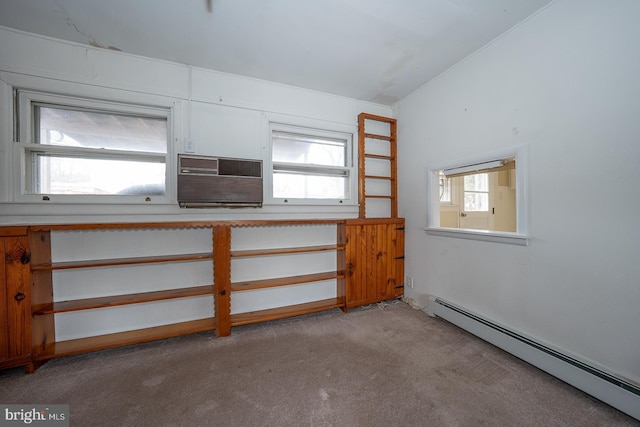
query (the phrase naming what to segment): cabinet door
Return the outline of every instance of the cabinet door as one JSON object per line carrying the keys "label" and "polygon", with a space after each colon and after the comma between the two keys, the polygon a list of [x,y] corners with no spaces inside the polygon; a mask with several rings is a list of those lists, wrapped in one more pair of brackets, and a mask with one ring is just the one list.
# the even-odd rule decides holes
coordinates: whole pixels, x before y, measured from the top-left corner
{"label": "cabinet door", "polygon": [[0,342],[0,361],[9,364],[13,360],[20,364],[22,359],[29,358],[31,338],[29,325],[30,319],[29,278],[28,245],[26,235],[18,237],[6,237],[0,238],[0,253],[2,257],[0,270],[2,283],[0,302],[1,311],[0,328],[1,333]]}
{"label": "cabinet door", "polygon": [[378,223],[372,222],[362,222],[347,226],[346,237],[346,303],[347,307],[354,307],[403,296],[404,256],[404,234],[403,221]]}

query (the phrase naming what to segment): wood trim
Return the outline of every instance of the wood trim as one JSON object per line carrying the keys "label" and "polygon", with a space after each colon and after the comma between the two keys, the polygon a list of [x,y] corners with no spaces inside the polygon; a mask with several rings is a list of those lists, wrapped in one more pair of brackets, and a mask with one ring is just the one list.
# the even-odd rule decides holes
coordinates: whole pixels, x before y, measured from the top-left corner
{"label": "wood trim", "polygon": [[214,257],[213,262],[214,292],[214,307],[216,322],[216,336],[227,336],[231,334],[230,309],[231,277],[231,227],[227,225],[216,225],[213,229],[213,239]]}
{"label": "wood trim", "polygon": [[365,170],[365,140],[366,142],[365,133],[365,120],[369,115],[362,113],[358,115],[358,192],[359,214],[360,218],[366,218],[366,180],[362,178],[366,175]]}
{"label": "wood trim", "polygon": [[72,224],[38,224],[23,226],[32,231],[102,230],[107,229],[181,229],[212,228],[218,225],[222,225],[235,227],[276,226],[315,225],[322,224],[335,224],[343,220],[341,219],[310,219],[288,220],[284,219],[282,220],[238,220],[185,222],[181,221],[171,222],[151,222],[129,223],[92,223],[80,224],[76,223]]}
{"label": "wood trim", "polygon": [[211,228],[216,222],[143,222],[139,223],[110,223],[54,224],[43,224],[29,225],[30,231],[51,231],[74,230],[93,230],[116,229],[164,229],[171,228],[175,229],[186,228]]}
{"label": "wood trim", "polygon": [[0,237],[26,236],[28,232],[28,226],[1,226],[0,229]]}
{"label": "wood trim", "polygon": [[397,122],[395,119],[392,121],[390,121],[390,152],[392,159],[390,163],[391,172],[390,174],[393,179],[391,182],[391,217],[396,218],[398,217],[398,207],[397,184]]}
{"label": "wood trim", "polygon": [[352,219],[346,220],[346,226],[353,225],[361,225],[384,224],[395,224],[404,225],[404,218],[360,218],[356,219]]}

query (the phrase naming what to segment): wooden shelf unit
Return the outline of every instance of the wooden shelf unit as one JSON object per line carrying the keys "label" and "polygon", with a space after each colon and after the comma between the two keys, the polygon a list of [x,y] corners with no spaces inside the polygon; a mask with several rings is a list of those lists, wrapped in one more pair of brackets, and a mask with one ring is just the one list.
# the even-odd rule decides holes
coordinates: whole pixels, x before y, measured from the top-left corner
{"label": "wooden shelf unit", "polygon": [[[228,317],[230,326],[234,326],[265,321],[311,313],[336,308],[345,308],[345,278],[344,265],[345,237],[343,220],[330,221],[272,222],[259,224],[263,226],[303,226],[325,224],[335,224],[337,228],[336,243],[329,245],[316,245],[230,251],[232,232],[228,233],[230,239],[224,244],[229,246],[229,258],[221,261],[217,266],[216,271],[222,266],[229,266],[229,270],[221,273],[226,277],[231,277],[231,258],[265,257],[277,255],[295,255],[315,253],[323,253],[332,251],[336,252],[336,270],[323,272],[265,279],[229,282],[229,292],[236,292],[295,285],[336,279],[336,297],[324,300],[317,301],[243,313],[230,314],[230,304]],[[255,223],[234,223],[231,227],[244,227],[255,226]]]}
{"label": "wooden shelf unit", "polygon": [[[361,112],[358,116],[358,163],[359,185],[359,218],[368,218],[366,203],[367,199],[389,199],[390,207],[389,217],[394,218],[398,218],[397,185],[397,123],[396,119]],[[367,174],[366,159],[374,159],[384,161],[389,163],[389,175]],[[377,194],[367,191],[366,180],[381,180],[389,182],[389,190],[388,194]],[[367,140],[379,140],[389,142],[388,155],[374,153],[367,150]],[[384,135],[367,132],[367,123],[376,122],[381,123],[387,126],[388,135]]]}
{"label": "wooden shelf unit", "polygon": [[[383,244],[381,237],[384,229],[390,237],[403,221],[383,219],[281,220],[144,223],[36,225],[17,227],[0,227],[0,231],[14,239],[19,239],[31,254],[30,263],[25,264],[21,281],[32,285],[26,286],[27,306],[25,319],[12,321],[27,333],[24,354],[0,368],[24,364],[32,371],[47,360],[58,357],[206,331],[215,331],[216,336],[229,336],[232,327],[339,308],[345,311],[366,301],[380,300],[396,297],[401,294],[396,287],[388,287],[394,292],[379,292],[384,286],[372,285],[377,291],[365,292],[373,271],[384,272],[386,267],[371,267],[377,262],[384,266],[401,265],[384,259],[392,254],[398,254],[400,250],[391,248],[403,242],[400,238]],[[75,261],[52,262],[51,232],[63,231],[132,230],[167,230],[198,229],[211,235],[213,251],[170,255],[141,256]],[[78,269],[99,269],[123,266],[179,263],[192,261],[210,261],[213,272],[213,284],[75,299],[54,302],[54,272]],[[213,296],[213,317],[61,341],[56,341],[55,316],[61,314],[202,296]],[[326,254],[335,253],[335,269],[325,271],[254,280],[231,281],[231,260],[263,257]],[[245,291],[297,285],[335,280],[335,296],[320,300],[231,314],[231,294]],[[270,232],[269,237],[280,240],[279,234],[286,234],[288,227],[301,227],[314,225],[335,225],[335,243],[284,246],[275,248],[231,250],[233,231],[242,228],[261,229],[267,227],[279,227],[283,229]],[[375,243],[379,246],[365,254],[358,248]],[[248,241],[250,245],[253,231],[249,231]],[[306,233],[298,238],[306,242]],[[329,236],[322,231],[322,240]],[[397,266],[393,273],[401,272]]]}
{"label": "wooden shelf unit", "polygon": [[215,316],[193,321],[174,323],[159,326],[57,342],[55,335],[55,314],[107,308],[135,304],[140,304],[213,294],[214,285],[195,286],[154,291],[54,302],[53,287],[53,272],[59,270],[83,269],[196,261],[213,260],[213,252],[103,259],[57,262],[52,262],[51,251],[51,231],[88,231],[110,229],[137,229],[141,230],[206,228],[210,230],[213,226],[203,223],[144,223],[140,224],[121,224],[120,228],[112,224],[89,224],[38,226],[30,227],[29,237],[32,254],[31,270],[32,284],[31,312],[32,318],[32,356],[35,367],[49,359],[62,356],[132,344],[197,332],[215,329]]}

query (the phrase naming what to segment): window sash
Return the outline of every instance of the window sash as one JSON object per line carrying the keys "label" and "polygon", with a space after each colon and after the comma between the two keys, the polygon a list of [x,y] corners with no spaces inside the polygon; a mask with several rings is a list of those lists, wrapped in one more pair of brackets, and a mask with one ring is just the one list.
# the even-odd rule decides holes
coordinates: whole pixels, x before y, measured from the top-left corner
{"label": "window sash", "polygon": [[[274,199],[283,201],[291,199],[306,200],[338,200],[342,201],[351,198],[351,176],[352,164],[351,159],[352,139],[350,134],[327,131],[309,130],[302,128],[271,126],[271,147],[272,181],[271,195]],[[288,183],[283,181],[288,174],[292,180]],[[288,149],[298,151],[288,153]],[[317,146],[318,152],[312,152]]]}
{"label": "window sash", "polygon": [[[155,107],[39,92],[17,89],[16,94],[17,116],[15,133],[16,139],[20,144],[21,160],[24,166],[18,196],[23,197],[51,194],[58,196],[55,200],[93,203],[101,200],[113,202],[119,200],[123,202],[144,200],[129,196],[162,196],[153,200],[157,202],[168,202],[170,154],[172,107],[168,105]],[[62,133],[69,129],[80,138],[59,141],[43,140],[40,127],[42,110],[48,113],[58,113],[62,119],[58,128]],[[92,188],[91,179],[99,179],[104,183],[99,187],[110,188],[110,191],[70,191],[74,186],[80,188]],[[60,184],[64,178],[69,186],[58,191],[46,186],[57,179]],[[70,167],[78,167],[82,173],[77,178],[65,171]],[[47,167],[58,165],[58,177],[53,177]],[[124,188],[117,188],[116,182],[131,183]],[[87,134],[90,142],[84,146],[80,146]],[[81,118],[86,118],[86,123],[77,122]],[[50,129],[55,129],[58,124],[54,122]],[[143,122],[133,131],[139,120]],[[40,171],[40,165],[46,166]]]}
{"label": "window sash", "polygon": [[[166,116],[159,117],[107,110],[101,110],[36,102],[32,102],[33,114],[33,144],[48,145],[109,150],[115,150],[159,153],[166,154],[168,146],[168,125]],[[60,140],[52,142],[46,131],[58,133]],[[80,141],[74,140],[72,136],[81,137]],[[91,121],[91,128],[86,124]],[[56,121],[55,115],[60,116]]]}

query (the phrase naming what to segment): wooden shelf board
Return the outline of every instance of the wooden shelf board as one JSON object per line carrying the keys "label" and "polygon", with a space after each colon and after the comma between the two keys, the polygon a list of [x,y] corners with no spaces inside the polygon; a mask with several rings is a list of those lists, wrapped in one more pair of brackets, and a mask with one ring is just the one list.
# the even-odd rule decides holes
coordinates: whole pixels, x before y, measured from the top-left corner
{"label": "wooden shelf board", "polygon": [[365,175],[365,179],[371,179],[388,180],[392,181],[395,179],[389,176],[371,175]]}
{"label": "wooden shelf board", "polygon": [[336,245],[320,245],[316,246],[296,247],[266,249],[244,250],[231,251],[231,257],[234,258],[247,257],[273,255],[286,254],[306,253],[328,251],[344,250],[344,246],[341,247]]}
{"label": "wooden shelf board", "polygon": [[101,308],[165,300],[213,294],[213,285],[202,286],[141,293],[92,298],[57,302],[47,304],[37,305],[33,307],[33,314],[34,316]]}
{"label": "wooden shelf board", "polygon": [[374,154],[369,154],[365,153],[363,157],[370,158],[386,160],[391,160],[395,159],[391,156]]}
{"label": "wooden shelf board", "polygon": [[369,133],[365,133],[364,136],[365,138],[382,140],[391,141],[393,137],[382,135]]}
{"label": "wooden shelf board", "polygon": [[330,271],[328,272],[316,273],[303,275],[266,279],[237,282],[231,283],[231,291],[242,291],[265,288],[291,285],[307,283],[344,277],[344,272]]}
{"label": "wooden shelf board", "polygon": [[380,121],[390,123],[396,123],[398,119],[386,117],[363,112],[358,115],[359,120],[360,118],[368,120]]}
{"label": "wooden shelf board", "polygon": [[85,230],[103,230],[126,229],[146,230],[157,229],[187,229],[210,228],[217,226],[244,227],[281,226],[298,226],[321,225],[328,225],[341,223],[344,220],[336,219],[299,219],[297,220],[235,220],[213,221],[177,222],[143,222],[137,223],[133,222],[129,223],[86,223],[64,224],[33,224],[22,227],[27,227],[32,231],[62,231]]}
{"label": "wooden shelf board", "polygon": [[39,353],[34,351],[36,361],[40,361],[92,351],[102,350],[115,347],[141,343],[193,333],[208,331],[215,329],[215,319],[209,318],[160,326],[86,338],[58,342],[47,345],[44,352]]}
{"label": "wooden shelf board", "polygon": [[47,231],[92,230],[128,229],[138,229],[142,230],[157,229],[185,229],[210,228],[217,223],[208,221],[200,222],[142,222],[138,223],[134,222],[126,223],[87,223],[65,224],[33,224],[28,227],[34,231]]}
{"label": "wooden shelf board", "polygon": [[368,198],[377,198],[392,199],[393,197],[389,195],[373,195],[367,194],[363,197]]}
{"label": "wooden shelf board", "polygon": [[154,263],[177,262],[195,261],[202,260],[213,259],[213,254],[208,252],[204,253],[184,254],[125,258],[93,260],[58,262],[47,264],[33,265],[31,271],[72,269],[101,267],[126,265],[149,264]]}
{"label": "wooden shelf board", "polygon": [[237,326],[266,321],[295,316],[344,307],[344,303],[337,298],[331,298],[323,300],[289,306],[250,312],[231,315],[231,326]]}

